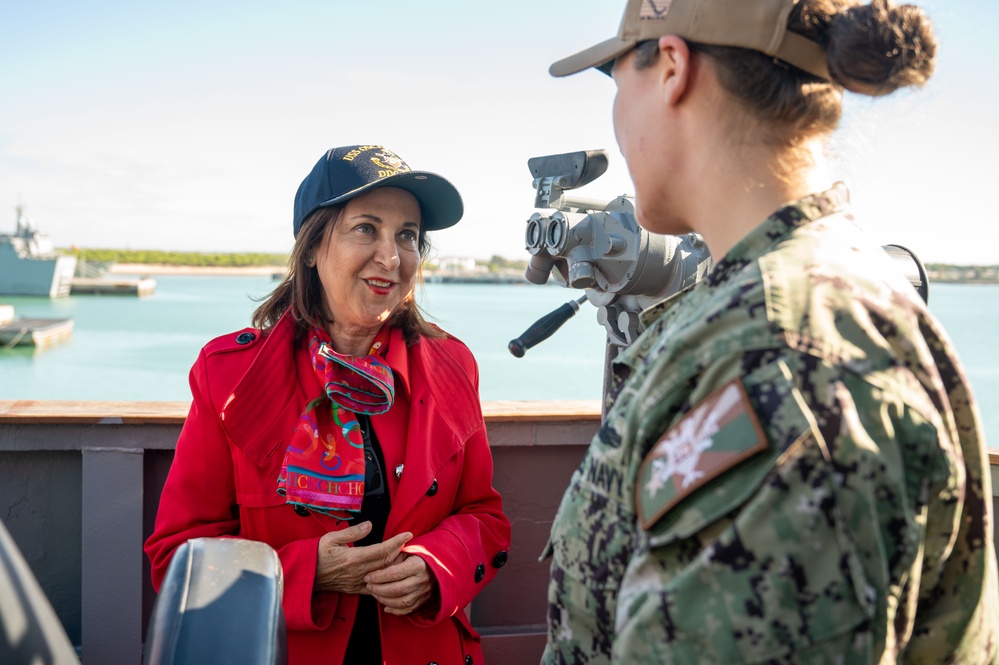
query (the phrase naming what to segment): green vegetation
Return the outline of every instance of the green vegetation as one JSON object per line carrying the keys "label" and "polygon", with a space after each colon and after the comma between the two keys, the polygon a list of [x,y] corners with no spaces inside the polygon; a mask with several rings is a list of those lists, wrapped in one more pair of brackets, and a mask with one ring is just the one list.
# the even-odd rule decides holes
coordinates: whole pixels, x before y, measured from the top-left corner
{"label": "green vegetation", "polygon": [[494,255],[487,261],[476,261],[476,265],[485,267],[489,272],[494,273],[506,271],[518,271],[522,273],[527,267],[528,263],[526,260],[512,260],[498,255]]}
{"label": "green vegetation", "polygon": [[[233,267],[286,266],[289,258],[287,254],[279,253],[215,253],[177,252],[156,250],[86,249],[73,248],[59,250],[65,254],[75,255],[80,261],[91,263],[124,263],[206,267]],[[999,265],[970,266],[930,263],[924,265],[931,282],[999,283]],[[487,261],[475,260],[476,268],[484,268],[490,273],[523,272],[527,266],[527,260],[516,260],[494,255]]]}
{"label": "green vegetation", "polygon": [[999,283],[999,266],[963,266],[927,263],[925,266],[930,282],[954,282],[977,283]]}
{"label": "green vegetation", "polygon": [[[192,266],[200,268],[231,267],[239,268],[263,266],[288,266],[288,254],[204,252],[171,252],[155,249],[84,249],[73,247],[59,250],[64,254],[72,254],[80,262],[101,264],[124,263],[176,266]],[[490,273],[524,272],[527,267],[527,261],[510,259],[496,255],[487,261],[475,260],[476,269],[484,269]],[[435,266],[424,266],[432,271]]]}
{"label": "green vegetation", "polygon": [[74,248],[62,251],[66,254],[74,255],[81,261],[92,263],[125,263],[207,267],[245,267],[268,266],[286,266],[289,258],[287,254],[279,253],[212,253],[178,252],[154,250],[86,249]]}
{"label": "green vegetation", "polygon": [[[155,250],[92,249],[70,248],[59,250],[63,253],[76,256],[79,261],[108,264],[115,263],[168,265],[175,266],[218,267],[286,266],[289,257],[285,254],[272,253],[214,253],[180,252]],[[495,254],[488,261],[476,260],[475,265],[492,273],[511,271],[523,272],[527,266],[527,260],[512,260]]]}

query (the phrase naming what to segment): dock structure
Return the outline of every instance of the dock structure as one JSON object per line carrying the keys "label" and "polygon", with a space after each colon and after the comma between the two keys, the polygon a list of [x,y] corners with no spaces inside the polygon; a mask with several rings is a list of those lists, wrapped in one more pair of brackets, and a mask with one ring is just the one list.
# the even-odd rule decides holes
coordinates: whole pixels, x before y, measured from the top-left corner
{"label": "dock structure", "polygon": [[141,297],[154,294],[156,286],[156,281],[148,277],[132,279],[125,278],[121,279],[95,278],[73,277],[71,285],[71,295],[132,295]]}
{"label": "dock structure", "polygon": [[524,276],[522,272],[509,271],[501,272],[469,271],[428,271],[423,274],[424,282],[430,284],[520,284],[529,285],[530,283]]}
{"label": "dock structure", "polygon": [[68,339],[72,336],[74,321],[68,318],[57,319],[49,318],[19,318],[0,323],[0,350],[16,347],[32,346],[38,349],[42,349]]}

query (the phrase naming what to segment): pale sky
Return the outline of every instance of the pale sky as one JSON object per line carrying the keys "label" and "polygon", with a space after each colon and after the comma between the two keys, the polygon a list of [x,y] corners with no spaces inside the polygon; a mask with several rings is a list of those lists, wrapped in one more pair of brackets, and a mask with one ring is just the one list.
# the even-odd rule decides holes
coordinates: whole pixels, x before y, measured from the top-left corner
{"label": "pale sky", "polygon": [[[547,75],[549,63],[616,34],[624,0],[507,0],[491,3],[316,0],[280,2],[189,0],[141,3],[116,0],[0,0],[0,232],[12,232],[16,203],[61,246],[208,251],[286,252],[291,248],[291,207],[297,185],[328,147],[352,144],[382,144],[399,153],[413,168],[435,171],[455,182],[465,201],[466,216],[458,226],[432,236],[439,255],[529,257],[523,247],[524,223],[534,210],[528,157],[604,147],[611,158],[609,172],[579,195],[605,199],[632,192],[625,165],[614,141],[611,119],[614,82],[593,70],[562,80]],[[999,27],[999,3],[982,0],[935,0],[922,4],[934,18],[941,43],[937,75],[924,90],[879,100],[851,97],[846,120],[832,147],[835,173],[850,185],[856,213],[881,240],[909,246],[926,262],[998,264],[992,194],[999,184],[997,113],[999,106],[999,55],[993,34]]]}

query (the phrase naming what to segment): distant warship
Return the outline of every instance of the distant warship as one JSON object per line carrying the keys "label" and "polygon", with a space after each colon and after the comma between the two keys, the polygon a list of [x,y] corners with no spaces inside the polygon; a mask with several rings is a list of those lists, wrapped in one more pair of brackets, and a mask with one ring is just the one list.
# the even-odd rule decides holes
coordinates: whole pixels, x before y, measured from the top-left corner
{"label": "distant warship", "polygon": [[36,296],[53,298],[69,296],[76,265],[76,257],[57,255],[54,251],[51,240],[46,232],[35,229],[23,212],[23,205],[16,208],[17,214],[15,232],[11,234],[0,233],[0,296]]}

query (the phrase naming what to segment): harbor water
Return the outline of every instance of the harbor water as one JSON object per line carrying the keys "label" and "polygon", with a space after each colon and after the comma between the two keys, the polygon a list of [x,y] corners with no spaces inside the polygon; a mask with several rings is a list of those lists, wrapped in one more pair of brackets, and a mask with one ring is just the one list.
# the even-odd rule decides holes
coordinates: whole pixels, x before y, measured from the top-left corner
{"label": "harbor water", "polygon": [[[189,401],[187,374],[201,347],[208,339],[246,327],[258,302],[277,284],[268,276],[190,276],[158,275],[155,295],[142,298],[114,296],[75,296],[59,299],[5,297],[2,302],[13,305],[19,317],[73,317],[76,326],[70,341],[41,351],[24,348],[0,349],[0,400]],[[518,360],[509,353],[506,345],[539,317],[581,294],[555,286],[505,285],[426,284],[419,298],[428,318],[464,341],[473,350],[480,367],[480,393],[483,400],[595,400],[600,398],[604,359],[604,333],[596,318],[596,309],[587,304],[560,330]],[[954,341],[976,393],[990,446],[999,447],[999,359],[992,331],[999,327],[999,285],[931,284],[930,307]]]}
{"label": "harbor water", "polygon": [[[19,317],[72,317],[76,325],[70,341],[38,352],[22,347],[0,351],[0,399],[189,401],[188,372],[202,346],[211,338],[249,326],[252,312],[277,283],[268,276],[191,276],[157,275],[155,294],[141,298],[122,296],[74,296],[57,300],[5,297],[1,301],[13,305]],[[599,399],[602,381],[604,334],[596,319],[596,309],[588,304],[555,335],[517,359],[507,349],[507,344],[538,318],[580,294],[557,286],[426,284],[418,298],[428,319],[462,340],[472,349],[480,366],[480,393],[483,400]]]}

